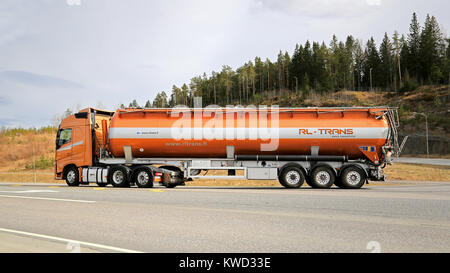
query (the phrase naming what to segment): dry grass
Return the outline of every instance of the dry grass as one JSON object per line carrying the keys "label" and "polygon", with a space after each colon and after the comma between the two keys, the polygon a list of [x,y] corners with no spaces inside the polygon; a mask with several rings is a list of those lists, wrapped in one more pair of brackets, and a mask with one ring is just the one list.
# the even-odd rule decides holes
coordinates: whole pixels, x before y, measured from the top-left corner
{"label": "dry grass", "polygon": [[[19,173],[0,173],[0,181],[3,182],[34,182],[34,173],[32,172],[21,172]],[[55,183],[59,182],[64,183],[64,181],[62,181],[54,180],[54,174],[50,171],[41,172],[37,172],[36,175],[36,182],[43,183]]]}
{"label": "dry grass", "polygon": [[385,172],[389,180],[397,180],[420,181],[441,181],[450,182],[450,167],[446,166],[423,165],[415,164],[406,164],[396,163],[395,165],[389,166],[385,168]]}
{"label": "dry grass", "polygon": [[33,158],[38,161],[41,157],[54,160],[56,131],[54,132],[42,131],[35,132],[31,130],[25,131],[13,133],[6,133],[2,132],[0,135],[0,172],[11,171],[18,171],[25,170],[27,164],[32,166]]}
{"label": "dry grass", "polygon": [[354,91],[342,90],[344,91],[319,93],[313,92],[305,97],[304,104],[307,106],[325,107],[342,106],[374,106],[383,105],[387,104],[388,100],[385,92],[375,92],[377,91],[367,92]]}

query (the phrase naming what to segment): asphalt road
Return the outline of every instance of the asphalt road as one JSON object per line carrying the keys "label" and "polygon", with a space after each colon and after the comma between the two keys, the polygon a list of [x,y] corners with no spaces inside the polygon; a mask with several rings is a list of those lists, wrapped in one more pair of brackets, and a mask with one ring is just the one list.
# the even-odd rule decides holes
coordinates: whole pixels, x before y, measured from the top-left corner
{"label": "asphalt road", "polygon": [[278,188],[228,188],[190,187],[142,189],[134,188],[127,189],[87,187],[70,188],[64,185],[24,184],[0,184],[0,252],[198,252],[369,252],[374,249],[383,252],[450,252],[450,183],[442,182],[436,183],[426,182],[404,183],[399,182],[382,185],[368,185],[360,190],[316,190],[308,188],[293,190]]}
{"label": "asphalt road", "polygon": [[393,158],[394,163],[395,162],[401,163],[418,164],[435,165],[444,166],[450,166],[450,159],[438,158],[425,158],[405,157],[400,157],[398,158]]}

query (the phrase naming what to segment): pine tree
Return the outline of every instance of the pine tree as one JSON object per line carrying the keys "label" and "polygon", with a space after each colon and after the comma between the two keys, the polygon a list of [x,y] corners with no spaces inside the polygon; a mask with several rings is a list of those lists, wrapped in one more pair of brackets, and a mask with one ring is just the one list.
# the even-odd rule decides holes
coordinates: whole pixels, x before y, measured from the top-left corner
{"label": "pine tree", "polygon": [[393,73],[397,76],[395,76],[396,82],[398,82],[399,83],[395,85],[396,90],[397,88],[397,86],[402,86],[402,79],[401,66],[400,55],[402,47],[400,39],[399,34],[396,30],[393,35],[393,43],[392,47],[393,53],[395,59],[396,73]]}
{"label": "pine tree", "polygon": [[[447,47],[445,57],[443,63],[443,72],[444,70],[443,77],[447,79],[443,79],[445,80],[443,81],[450,85],[450,38],[448,38],[446,42],[447,43]],[[447,76],[448,74],[448,78]]]}
{"label": "pine tree", "polygon": [[403,34],[400,40],[401,47],[400,56],[400,63],[403,64],[400,68],[401,70],[402,80],[403,80],[401,85],[403,85],[408,81],[409,81],[408,65],[409,55],[409,49],[407,41],[404,35]]}
{"label": "pine tree", "polygon": [[420,54],[421,76],[423,80],[427,83],[437,83],[441,81],[443,76],[441,70],[445,47],[440,30],[435,17],[431,17],[427,15],[424,27],[421,34],[420,41]]}
{"label": "pine tree", "polygon": [[309,78],[307,73],[305,73],[302,81],[303,85],[302,83],[302,88],[304,92],[304,96],[309,95],[310,91]]}
{"label": "pine tree", "polygon": [[301,84],[302,79],[303,71],[304,68],[302,62],[303,46],[298,44],[297,43],[290,63],[290,67],[289,69],[292,81],[295,81],[296,86],[295,87],[297,90],[299,86],[299,82]]}
{"label": "pine tree", "polygon": [[285,88],[289,89],[290,87],[290,81],[289,76],[290,78],[289,70],[291,59],[288,52],[286,51],[284,55],[284,76]]}
{"label": "pine tree", "polygon": [[409,30],[411,31],[408,35],[408,68],[410,75],[418,80],[420,73],[420,63],[419,59],[420,47],[420,42],[421,38],[420,27],[417,17],[416,13],[413,13],[413,15]]}
{"label": "pine tree", "polygon": [[182,102],[185,106],[189,106],[189,89],[187,85],[185,84],[183,84],[181,88],[181,94]]}
{"label": "pine tree", "polygon": [[163,108],[167,107],[167,96],[165,92],[163,90],[162,92],[157,94],[153,102],[152,107],[155,108]]}
{"label": "pine tree", "polygon": [[281,50],[280,49],[278,56],[276,65],[277,67],[277,88],[280,92],[284,87],[284,56]]}
{"label": "pine tree", "polygon": [[330,70],[330,74],[332,78],[333,84],[333,89],[337,89],[338,87],[338,76],[339,70],[338,72],[339,52],[338,41],[336,35],[333,35],[332,40],[330,43],[330,49],[331,53],[329,56],[329,62],[328,60]]}
{"label": "pine tree", "polygon": [[174,107],[175,106],[183,103],[183,97],[182,99],[181,89],[179,88],[175,85],[173,85],[172,88],[172,92],[171,97],[169,101],[169,105],[170,107]]}
{"label": "pine tree", "polygon": [[354,68],[354,64],[355,44],[355,40],[352,35],[348,35],[346,40],[345,47],[345,77],[346,81],[345,88],[351,88],[353,91],[355,86],[353,74]]}
{"label": "pine tree", "polygon": [[357,90],[361,90],[362,88],[362,82],[364,74],[365,64],[366,60],[366,56],[362,48],[361,42],[357,40],[355,43],[354,57],[355,59],[354,72],[354,76],[356,79]]}
{"label": "pine tree", "polygon": [[365,55],[367,56],[367,60],[365,63],[365,67],[364,71],[365,79],[366,86],[374,88],[380,85],[378,83],[380,80],[381,76],[380,66],[381,62],[376,46],[376,45],[374,40],[372,36],[368,41],[366,47],[366,51]]}
{"label": "pine tree", "polygon": [[264,63],[262,62],[260,57],[255,57],[255,64],[256,82],[256,88],[259,93],[262,93],[264,90]]}
{"label": "pine tree", "polygon": [[379,79],[379,83],[380,82],[382,87],[387,87],[385,88],[390,89],[389,86],[391,86],[392,82],[392,69],[393,63],[392,50],[392,46],[389,38],[386,32],[383,39],[383,40],[380,46],[380,53],[381,69],[382,73],[380,73],[381,79]]}
{"label": "pine tree", "polygon": [[135,98],[129,105],[129,108],[139,108],[140,107]]}

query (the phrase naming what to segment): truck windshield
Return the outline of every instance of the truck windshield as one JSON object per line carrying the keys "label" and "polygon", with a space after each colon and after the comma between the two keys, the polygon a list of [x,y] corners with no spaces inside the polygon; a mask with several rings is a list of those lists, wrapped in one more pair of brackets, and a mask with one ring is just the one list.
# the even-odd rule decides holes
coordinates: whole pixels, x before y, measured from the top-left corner
{"label": "truck windshield", "polygon": [[57,134],[56,149],[58,149],[63,145],[72,141],[72,129],[60,129]]}

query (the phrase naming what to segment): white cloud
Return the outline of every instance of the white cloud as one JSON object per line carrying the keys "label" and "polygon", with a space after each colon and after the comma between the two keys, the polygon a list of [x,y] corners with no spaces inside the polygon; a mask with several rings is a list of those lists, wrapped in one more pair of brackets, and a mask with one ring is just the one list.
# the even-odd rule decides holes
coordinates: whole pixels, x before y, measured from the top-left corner
{"label": "white cloud", "polygon": [[370,6],[380,6],[382,3],[382,1],[380,0],[366,0],[367,4]]}
{"label": "white cloud", "polygon": [[274,10],[278,10],[292,15],[315,16],[344,17],[353,17],[364,16],[365,13],[373,11],[373,7],[368,6],[381,5],[381,0],[313,0],[315,1],[307,0],[255,0],[258,6]]}

